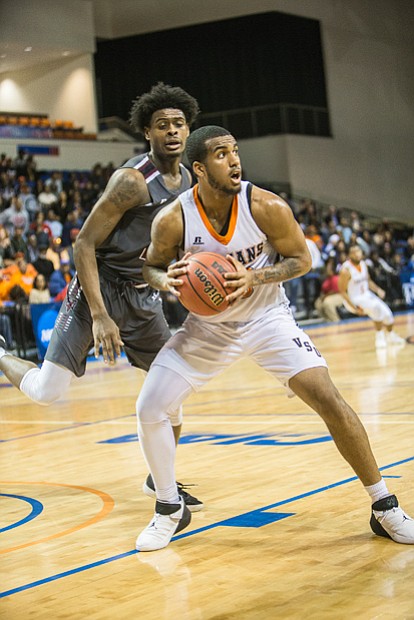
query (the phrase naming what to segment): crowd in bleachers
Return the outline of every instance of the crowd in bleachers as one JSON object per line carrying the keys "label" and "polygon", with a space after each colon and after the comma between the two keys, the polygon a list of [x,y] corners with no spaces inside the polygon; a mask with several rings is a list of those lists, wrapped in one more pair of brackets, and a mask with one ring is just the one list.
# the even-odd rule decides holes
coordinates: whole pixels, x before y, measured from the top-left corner
{"label": "crowd in bleachers", "polygon": [[[38,171],[34,158],[22,150],[13,158],[3,153],[0,157],[0,310],[16,303],[36,303],[62,299],[67,285],[74,273],[73,246],[79,231],[114,170],[112,162],[105,166],[97,162],[90,171]],[[285,284],[293,310],[299,319],[320,316],[327,320],[340,320],[345,314],[337,288],[337,275],[351,245],[357,243],[364,252],[373,280],[387,292],[385,300],[393,310],[406,308],[402,285],[404,272],[414,272],[414,238],[412,228],[402,225],[394,225],[385,220],[374,222],[360,213],[341,210],[332,205],[324,206],[309,199],[291,200],[289,196],[283,195],[303,230],[312,256],[312,269],[307,275]],[[185,314],[177,307],[176,300],[164,298],[167,319],[174,325],[180,322]],[[8,328],[0,324],[0,331]]]}

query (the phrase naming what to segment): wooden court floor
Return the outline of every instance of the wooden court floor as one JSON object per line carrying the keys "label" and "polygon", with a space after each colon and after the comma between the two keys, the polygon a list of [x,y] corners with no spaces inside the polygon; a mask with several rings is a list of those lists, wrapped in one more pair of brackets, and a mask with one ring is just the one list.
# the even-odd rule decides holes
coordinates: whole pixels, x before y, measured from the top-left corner
{"label": "wooden court floor", "polygon": [[[239,362],[186,402],[183,434],[177,457],[177,479],[198,485],[189,490],[205,502],[205,510],[194,514],[191,524],[166,549],[151,553],[136,553],[134,546],[136,536],[153,513],[153,502],[140,491],[147,473],[136,438],[135,399],[144,378],[123,359],[112,370],[100,362],[89,362],[86,376],[71,387],[68,397],[48,408],[33,405],[0,375],[0,618],[9,620],[34,619],[103,619],[184,620],[305,619],[414,619],[414,548],[373,536],[369,528],[370,503],[359,481],[339,455],[320,418],[297,398],[289,399],[271,377],[248,361]],[[333,380],[364,421],[384,477],[406,511],[414,517],[414,346],[410,344],[376,352],[372,324],[364,319],[322,326],[306,330],[327,359]],[[403,313],[396,317],[396,331],[405,338],[414,334],[414,313]]]}

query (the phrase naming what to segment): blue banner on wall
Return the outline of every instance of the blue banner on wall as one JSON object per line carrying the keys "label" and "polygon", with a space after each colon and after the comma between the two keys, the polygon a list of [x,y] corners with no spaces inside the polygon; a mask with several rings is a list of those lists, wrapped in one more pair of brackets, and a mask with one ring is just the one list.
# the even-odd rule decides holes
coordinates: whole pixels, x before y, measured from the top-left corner
{"label": "blue banner on wall", "polygon": [[60,302],[50,302],[52,303],[40,304],[31,304],[30,309],[33,327],[39,359],[43,362],[51,336],[61,304]]}

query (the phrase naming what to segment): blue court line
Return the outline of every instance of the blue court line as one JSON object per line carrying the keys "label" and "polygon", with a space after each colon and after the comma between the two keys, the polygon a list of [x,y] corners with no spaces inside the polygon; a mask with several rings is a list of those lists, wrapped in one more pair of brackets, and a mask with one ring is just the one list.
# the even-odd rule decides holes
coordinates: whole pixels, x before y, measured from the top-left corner
{"label": "blue court line", "polygon": [[[54,433],[77,429],[88,426],[93,426],[99,424],[103,424],[112,421],[117,421],[126,418],[135,418],[136,414],[132,413],[117,417],[99,420],[92,422],[82,422],[74,423],[70,426],[62,427],[36,433],[14,437],[7,439],[0,439],[0,444]],[[317,412],[304,412],[302,413],[273,413],[265,414],[261,413],[241,414],[233,414],[227,413],[223,414],[215,413],[214,417],[220,417],[255,418],[269,418],[269,420],[284,417],[294,418],[301,417],[317,416]],[[371,416],[375,417],[394,416],[414,416],[414,411],[410,412],[369,412],[371,413],[358,412],[359,417],[367,417]],[[187,413],[184,415],[187,419],[194,416],[198,418],[201,416],[205,417],[211,414]],[[224,402],[222,401],[209,401],[209,404],[214,404],[214,402]],[[195,404],[190,406],[193,408],[198,405]],[[197,406],[205,406],[205,404],[200,404]]]}
{"label": "blue court line", "polygon": [[32,509],[28,515],[22,519],[12,524],[0,529],[0,533],[4,532],[8,530],[13,529],[22,525],[30,521],[35,518],[43,511],[43,507],[42,503],[37,500],[33,498],[11,494],[0,493],[0,497],[15,498],[26,502],[30,504]]}
{"label": "blue court line", "polygon": [[[0,592],[0,599],[48,583],[107,564],[133,555],[140,552],[134,549],[117,555],[66,571],[5,591]],[[268,510],[297,501],[302,499],[349,483],[358,480],[358,476],[356,476],[334,483],[319,488],[263,507],[237,516],[240,518],[253,512],[261,513]],[[180,534],[172,538],[172,541],[183,539],[221,526],[227,526],[235,517],[211,524],[186,533]],[[414,460],[414,456],[380,467],[380,471],[386,470]]]}

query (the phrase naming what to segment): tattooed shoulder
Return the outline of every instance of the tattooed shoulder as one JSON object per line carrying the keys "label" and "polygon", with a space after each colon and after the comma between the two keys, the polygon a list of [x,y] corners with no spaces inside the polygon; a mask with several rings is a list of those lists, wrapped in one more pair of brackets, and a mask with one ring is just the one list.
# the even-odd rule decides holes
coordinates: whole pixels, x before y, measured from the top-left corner
{"label": "tattooed shoulder", "polygon": [[124,210],[133,206],[143,204],[149,200],[149,194],[144,180],[141,174],[126,169],[121,171],[112,181],[107,188],[107,198],[117,206]]}

